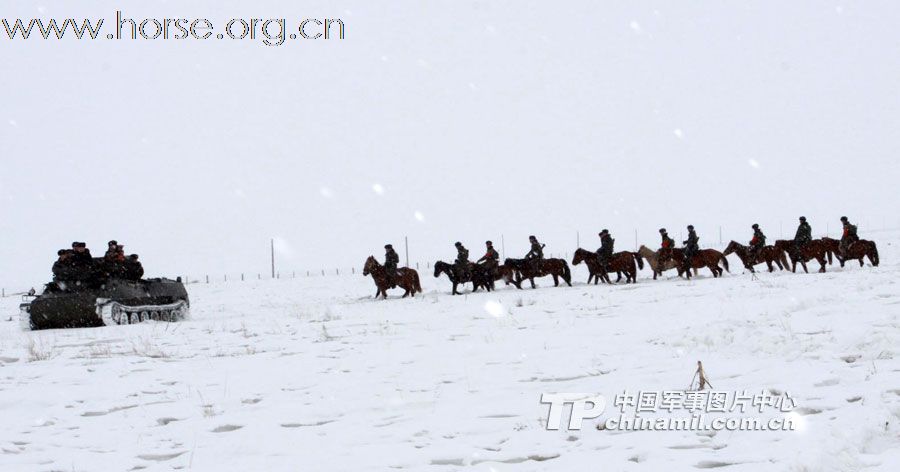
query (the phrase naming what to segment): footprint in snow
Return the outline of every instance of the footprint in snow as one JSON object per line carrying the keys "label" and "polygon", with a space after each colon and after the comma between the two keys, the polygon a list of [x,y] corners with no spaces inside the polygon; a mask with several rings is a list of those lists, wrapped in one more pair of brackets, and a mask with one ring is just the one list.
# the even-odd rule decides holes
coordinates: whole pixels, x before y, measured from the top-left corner
{"label": "footprint in snow", "polygon": [[222,425],[212,430],[213,433],[218,433],[229,432],[237,430],[242,428],[244,426],[238,425]]}

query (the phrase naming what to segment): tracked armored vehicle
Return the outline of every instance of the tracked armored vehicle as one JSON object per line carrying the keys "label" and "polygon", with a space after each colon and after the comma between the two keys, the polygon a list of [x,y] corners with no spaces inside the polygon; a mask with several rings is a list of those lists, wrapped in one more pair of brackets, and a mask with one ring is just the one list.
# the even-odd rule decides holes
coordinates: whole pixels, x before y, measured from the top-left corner
{"label": "tracked armored vehicle", "polygon": [[[132,277],[121,277],[123,271],[109,270],[109,263],[101,259],[93,259],[93,263],[78,267],[61,267],[54,265],[54,282],[48,283],[40,295],[29,297],[20,306],[20,314],[23,328],[35,330],[46,329],[94,327],[107,325],[139,323],[146,320],[179,321],[187,317],[189,309],[189,298],[181,279],[172,280],[163,278],[145,279],[134,277],[134,271],[128,271]],[[144,273],[141,267],[138,273]]]}

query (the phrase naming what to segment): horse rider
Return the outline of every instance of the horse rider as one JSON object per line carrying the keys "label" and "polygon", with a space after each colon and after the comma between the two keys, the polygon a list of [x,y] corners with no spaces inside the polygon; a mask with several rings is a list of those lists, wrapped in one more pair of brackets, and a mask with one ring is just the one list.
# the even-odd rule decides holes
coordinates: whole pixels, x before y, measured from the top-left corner
{"label": "horse rider", "polygon": [[393,248],[391,244],[386,244],[384,247],[386,251],[385,256],[385,261],[384,266],[388,281],[392,288],[396,288],[397,278],[398,278],[397,269],[399,262],[399,256]]}
{"label": "horse rider", "polygon": [[800,222],[793,241],[795,253],[799,256],[802,250],[812,239],[812,235],[811,226],[809,225],[805,216],[798,217]]}
{"label": "horse rider", "polygon": [[614,240],[607,229],[603,229],[598,235],[601,239],[601,247],[596,251],[601,267],[604,272],[609,272],[608,267],[613,254]]}
{"label": "horse rider", "polygon": [[688,236],[687,240],[683,241],[684,247],[685,264],[689,269],[692,264],[692,258],[696,255],[699,250],[699,238],[696,233],[693,225],[688,225],[687,228],[688,232]]}
{"label": "horse rider", "polygon": [[842,216],[840,219],[843,225],[843,231],[840,243],[841,258],[845,258],[849,246],[860,239],[857,233],[857,226],[850,223],[846,216]]}
{"label": "horse rider", "polygon": [[454,243],[458,253],[455,263],[455,272],[460,280],[468,280],[469,276],[469,251],[463,246],[461,242]]}
{"label": "horse rider", "polygon": [[477,263],[482,264],[486,268],[492,271],[498,266],[500,254],[493,248],[492,241],[488,240],[485,244],[486,244],[486,251],[485,255],[478,259]]}
{"label": "horse rider", "polygon": [[539,243],[535,236],[531,235],[529,239],[531,245],[529,251],[525,257],[529,267],[533,272],[537,272],[540,270],[541,262],[544,258],[543,253],[544,244]]}
{"label": "horse rider", "polygon": [[108,248],[104,256],[107,261],[116,261],[118,254],[118,243],[115,239],[108,242]]}
{"label": "horse rider", "polygon": [[661,245],[661,249],[674,249],[675,242],[668,234],[666,228],[662,228],[658,231],[660,232],[662,241]]}
{"label": "horse rider", "polygon": [[765,245],[766,237],[760,228],[758,224],[755,223],[751,226],[754,231],[753,236],[749,243],[750,247],[749,251],[752,258],[752,260],[756,261],[759,253]]}

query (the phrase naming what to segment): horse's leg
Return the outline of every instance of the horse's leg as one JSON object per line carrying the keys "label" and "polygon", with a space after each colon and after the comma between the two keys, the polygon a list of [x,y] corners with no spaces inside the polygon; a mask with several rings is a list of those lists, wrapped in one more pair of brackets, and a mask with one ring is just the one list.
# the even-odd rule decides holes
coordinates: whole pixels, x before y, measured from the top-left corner
{"label": "horse's leg", "polygon": [[556,273],[552,273],[554,274],[551,274],[554,281],[554,286],[557,287],[559,286],[558,276]]}
{"label": "horse's leg", "polygon": [[769,273],[774,272],[774,268],[773,265],[772,260],[766,260],[766,262],[768,269]]}
{"label": "horse's leg", "polygon": [[533,289],[536,289],[536,286],[534,282],[534,277],[530,277],[529,280],[531,285]]}
{"label": "horse's leg", "polygon": [[806,267],[806,262],[802,260],[800,260],[800,262],[805,273],[808,273],[807,266]]}
{"label": "horse's leg", "polygon": [[826,264],[825,257],[820,255],[818,257],[817,255],[817,260],[820,264],[820,268],[819,272],[821,273],[825,273],[826,269],[825,264]]}
{"label": "horse's leg", "polygon": [[455,295],[459,295],[459,293],[457,291],[458,283],[454,281],[453,283],[452,290],[452,294]]}

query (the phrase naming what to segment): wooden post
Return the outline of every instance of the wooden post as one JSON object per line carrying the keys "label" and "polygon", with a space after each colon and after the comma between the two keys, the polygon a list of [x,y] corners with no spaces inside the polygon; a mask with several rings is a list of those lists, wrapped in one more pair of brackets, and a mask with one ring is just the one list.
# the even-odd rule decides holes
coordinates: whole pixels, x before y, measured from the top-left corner
{"label": "wooden post", "polygon": [[270,241],[271,255],[271,269],[272,277],[274,278],[276,277],[275,266],[274,243],[274,239],[273,237]]}
{"label": "wooden post", "polygon": [[409,267],[408,241],[408,237],[404,236],[405,250],[405,267]]}
{"label": "wooden post", "polygon": [[206,275],[206,283],[209,284],[209,277],[210,276]]}
{"label": "wooden post", "polygon": [[243,282],[245,280],[244,275],[244,273],[241,273],[241,281]]}

